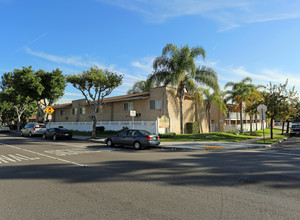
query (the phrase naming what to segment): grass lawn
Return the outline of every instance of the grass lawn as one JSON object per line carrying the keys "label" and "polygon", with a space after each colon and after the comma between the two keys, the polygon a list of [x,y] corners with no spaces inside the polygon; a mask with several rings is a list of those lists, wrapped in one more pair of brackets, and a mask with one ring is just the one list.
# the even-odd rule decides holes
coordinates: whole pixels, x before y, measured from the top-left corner
{"label": "grass lawn", "polygon": [[289,136],[289,134],[286,134],[282,135],[275,135],[274,134],[273,139],[267,138],[265,139],[265,143],[263,139],[255,141],[253,141],[253,143],[266,144],[272,144],[288,136]]}
{"label": "grass lawn", "polygon": [[[249,132],[247,132],[243,134],[237,134],[239,135],[223,132],[204,133],[202,134],[176,134],[174,137],[170,138],[163,138],[159,139],[163,142],[166,141],[219,141],[238,142],[244,140],[261,137],[263,136],[263,130],[259,130],[254,133],[253,132],[251,136]],[[269,135],[270,133],[270,129],[264,129],[265,135]],[[281,132],[281,129],[273,129],[273,133],[277,133]]]}
{"label": "grass lawn", "polygon": [[[238,142],[244,140],[261,137],[263,136],[263,130],[259,130],[252,133],[248,132],[241,134],[236,135],[231,133],[221,132],[204,133],[200,134],[199,133],[195,134],[177,134],[173,137],[169,138],[163,138],[159,139],[163,142],[166,141],[217,141]],[[282,139],[288,135],[274,135],[274,139],[270,140],[270,138],[266,138],[266,142],[267,144],[276,142],[278,139]],[[73,131],[73,135],[91,136],[91,132],[90,132]],[[95,136],[100,137],[106,137],[114,135],[114,133],[107,133],[105,134],[98,134]],[[265,136],[270,135],[270,129],[265,129]],[[280,133],[282,129],[273,129],[273,133]],[[255,141],[252,143],[264,143],[263,139],[262,140]]]}

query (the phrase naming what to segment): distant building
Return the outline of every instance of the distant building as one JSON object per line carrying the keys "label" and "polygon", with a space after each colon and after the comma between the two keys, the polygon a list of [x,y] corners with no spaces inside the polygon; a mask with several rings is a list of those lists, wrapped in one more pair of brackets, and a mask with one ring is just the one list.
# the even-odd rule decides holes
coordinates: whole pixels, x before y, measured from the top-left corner
{"label": "distant building", "polygon": [[[106,124],[103,122],[120,122],[131,121],[130,110],[136,110],[136,116],[133,120],[137,123],[144,121],[155,121],[164,115],[171,119],[170,128],[165,130],[163,133],[170,132],[180,133],[180,111],[178,98],[175,95],[174,89],[170,87],[164,86],[155,88],[154,88],[149,92],[127,95],[105,98],[104,103],[100,108],[96,114],[99,124]],[[55,111],[52,115],[52,122],[92,122],[92,110],[84,98],[79,100],[75,100],[70,103],[52,106]],[[183,103],[183,110],[184,126],[186,122],[192,122],[196,121],[196,116],[198,113],[200,120],[200,128],[201,132],[208,132],[208,127],[206,115],[204,109],[197,108],[192,98],[185,96]]]}

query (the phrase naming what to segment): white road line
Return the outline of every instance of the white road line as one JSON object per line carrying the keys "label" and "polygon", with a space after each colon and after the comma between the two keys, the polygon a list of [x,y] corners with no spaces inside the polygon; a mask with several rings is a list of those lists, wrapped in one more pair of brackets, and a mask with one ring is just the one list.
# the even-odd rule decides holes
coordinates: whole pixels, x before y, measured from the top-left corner
{"label": "white road line", "polygon": [[32,153],[38,155],[52,159],[61,161],[66,163],[70,163],[75,165],[80,166],[86,167],[87,165],[82,164],[66,160],[60,158],[54,157],[44,154],[29,150],[20,148],[15,146],[6,144],[0,143],[0,145],[3,145],[8,147],[13,148],[20,150],[22,150],[26,152]]}

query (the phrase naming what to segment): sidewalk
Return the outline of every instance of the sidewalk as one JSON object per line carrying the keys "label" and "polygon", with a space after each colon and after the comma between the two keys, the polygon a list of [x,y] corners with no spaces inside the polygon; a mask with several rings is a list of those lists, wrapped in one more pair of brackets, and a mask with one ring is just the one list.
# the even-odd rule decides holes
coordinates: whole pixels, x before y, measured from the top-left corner
{"label": "sidewalk", "polygon": [[[172,141],[164,142],[164,141],[157,147],[160,148],[167,149],[171,149],[175,150],[175,149],[204,150],[234,150],[241,149],[258,148],[262,148],[271,147],[277,144],[278,143],[270,144],[264,144],[250,143],[257,140],[264,139],[261,137],[259,138],[255,138],[242,141],[238,142],[230,142],[208,141],[186,141],[184,142],[180,141],[176,141],[170,142]],[[94,139],[91,139],[90,136],[84,136],[74,135],[73,138],[74,140],[83,141],[88,141],[95,142],[101,144],[105,144],[105,138],[98,137]],[[11,130],[10,132],[15,133],[19,133],[19,132]],[[268,137],[270,136],[266,136],[266,138]]]}
{"label": "sidewalk", "polygon": [[[255,139],[251,139],[247,140],[248,142],[243,141],[239,142],[230,142],[208,141],[177,141],[171,142],[173,141],[164,142],[164,141],[157,147],[159,148],[172,149],[182,149],[213,150],[223,150],[221,149],[231,150],[255,148],[261,148],[270,147],[273,145],[269,144],[265,144],[249,143],[261,138],[257,138]],[[73,138],[79,140],[84,141],[88,141],[97,142],[103,144],[105,144],[105,138],[99,138],[91,139],[90,137],[86,136],[82,136],[74,135]]]}

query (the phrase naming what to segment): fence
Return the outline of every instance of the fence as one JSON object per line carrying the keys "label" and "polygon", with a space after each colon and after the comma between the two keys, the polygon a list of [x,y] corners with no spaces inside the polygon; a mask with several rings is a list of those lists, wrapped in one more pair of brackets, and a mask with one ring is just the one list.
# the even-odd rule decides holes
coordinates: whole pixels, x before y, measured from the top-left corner
{"label": "fence", "polygon": [[[137,129],[141,129],[146,130],[152,133],[156,133],[158,132],[157,127],[157,121],[133,121],[135,122],[129,121],[98,121],[96,125],[98,127],[102,126],[107,130],[120,130],[124,127],[132,128]],[[92,127],[93,123],[91,122],[48,122],[47,127],[48,128],[63,126],[63,127],[71,130],[86,131],[92,131]]]}
{"label": "fence", "polygon": [[[224,125],[224,130],[225,132],[237,130],[240,130],[240,125],[238,124],[239,125],[233,124],[229,125]],[[243,124],[243,128],[244,132],[250,131],[250,123],[245,123],[247,124]],[[257,129],[260,130],[262,129],[262,125],[260,121],[258,124],[257,122]],[[256,123],[252,123],[252,131],[255,131],[256,129]],[[267,128],[267,124],[268,123],[264,122],[263,123],[264,128]]]}

